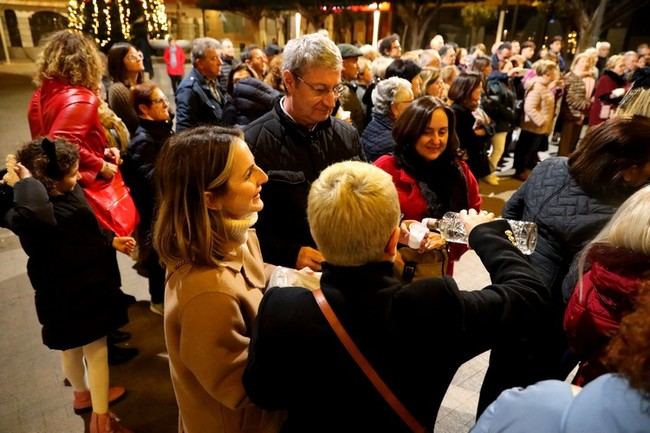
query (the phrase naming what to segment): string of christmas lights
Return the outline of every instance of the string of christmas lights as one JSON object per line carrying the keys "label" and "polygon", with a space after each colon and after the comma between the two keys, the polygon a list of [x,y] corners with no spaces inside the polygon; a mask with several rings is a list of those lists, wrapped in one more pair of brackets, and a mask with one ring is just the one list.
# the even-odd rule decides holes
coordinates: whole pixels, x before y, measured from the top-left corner
{"label": "string of christmas lights", "polygon": [[148,36],[153,39],[164,38],[168,32],[168,25],[164,2],[159,0],[69,0],[68,7],[69,28],[89,34],[93,37],[100,47],[105,47],[108,43],[126,40],[130,40],[132,36],[132,25],[140,17],[144,17]]}

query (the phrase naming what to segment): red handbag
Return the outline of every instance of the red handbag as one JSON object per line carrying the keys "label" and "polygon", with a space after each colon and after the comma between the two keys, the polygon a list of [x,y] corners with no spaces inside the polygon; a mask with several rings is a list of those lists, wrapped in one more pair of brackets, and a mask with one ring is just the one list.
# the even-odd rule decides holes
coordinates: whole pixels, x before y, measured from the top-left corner
{"label": "red handbag", "polygon": [[130,236],[134,231],[139,221],[139,216],[134,202],[130,194],[129,189],[124,182],[121,173],[118,169],[112,179],[108,180],[99,179],[87,187],[83,188],[87,200],[101,226],[113,232],[118,236]]}

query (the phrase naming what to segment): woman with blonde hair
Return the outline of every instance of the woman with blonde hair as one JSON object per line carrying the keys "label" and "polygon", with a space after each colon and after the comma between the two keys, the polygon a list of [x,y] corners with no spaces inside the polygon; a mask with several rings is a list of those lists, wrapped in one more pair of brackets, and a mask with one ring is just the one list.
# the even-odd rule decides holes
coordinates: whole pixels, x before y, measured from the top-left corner
{"label": "woman with blonde hair", "polygon": [[154,246],[167,270],[165,293],[164,323],[165,339],[169,355],[171,376],[179,409],[179,433],[205,433],[242,432],[273,433],[279,430],[281,414],[264,412],[250,402],[243,387],[242,376],[247,360],[252,327],[267,281],[267,271],[261,255],[258,239],[252,227],[263,204],[260,198],[261,186],[268,181],[267,175],[257,166],[240,130],[206,126],[186,130],[172,137],[160,152],[155,175],[159,196],[158,216],[154,228]]}
{"label": "woman with blonde hair", "polygon": [[626,89],[626,81],[624,77],[625,67],[625,58],[621,55],[613,55],[607,61],[606,68],[602,73],[597,82],[594,92],[594,99],[589,114],[589,127],[597,125],[614,116],[616,109],[621,101]]}
{"label": "woman with blonde hair", "polygon": [[558,156],[568,156],[575,148],[580,136],[580,134],[585,117],[591,105],[584,80],[585,77],[590,76],[592,67],[592,60],[588,53],[580,53],[575,56],[570,71],[564,75],[565,89],[560,111],[560,115],[562,119],[562,130],[559,145]]}
{"label": "woman with blonde hair", "polygon": [[525,181],[529,175],[531,170],[536,166],[539,161],[537,151],[547,145],[548,137],[552,130],[555,107],[555,98],[552,90],[559,77],[559,69],[557,64],[548,60],[541,60],[536,63],[535,70],[536,76],[526,81],[524,85],[526,91],[524,99],[524,117],[521,127],[521,133],[515,149],[514,160],[515,173],[513,177],[519,180]]}
{"label": "woman with blonde hair", "polygon": [[606,373],[607,369],[601,359],[604,350],[612,335],[617,334],[622,316],[632,310],[636,296],[641,286],[650,284],[650,219],[650,186],[646,186],[638,191],[622,204],[609,222],[597,236],[587,245],[580,257],[578,266],[580,278],[569,301],[564,318],[564,325],[572,352],[580,358],[580,366],[573,383],[582,387],[600,375]]}

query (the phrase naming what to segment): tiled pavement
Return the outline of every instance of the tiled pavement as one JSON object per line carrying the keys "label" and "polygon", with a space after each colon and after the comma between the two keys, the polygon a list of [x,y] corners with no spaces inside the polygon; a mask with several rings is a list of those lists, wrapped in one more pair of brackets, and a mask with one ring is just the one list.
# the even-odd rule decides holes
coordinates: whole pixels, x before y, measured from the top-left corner
{"label": "tiled pavement", "polygon": [[[0,228],[0,393],[0,433],[82,433],[87,417],[76,416],[71,409],[71,390],[64,386],[58,353],[43,346],[33,304],[33,292],[25,272],[26,258],[15,237],[8,231]],[[162,338],[162,319],[148,311],[146,281],[132,271],[129,257],[119,256],[124,291],[135,295],[140,302],[130,309],[131,322],[128,328],[134,335],[132,345],[141,349],[141,354],[129,363],[111,369],[112,382],[124,385],[129,389],[129,397],[112,407],[136,433],[171,433],[176,431],[176,411],[168,373]],[[1,157],[30,137],[25,116],[27,102],[32,91],[28,76],[33,72],[33,65],[27,64],[0,65],[0,144]],[[473,423],[478,394],[487,363],[487,352],[466,363],[457,373],[443,403],[437,421],[436,432],[446,433],[467,432]],[[464,255],[456,268],[457,280],[462,288],[468,290],[480,289],[489,282],[489,277],[475,254],[471,251]],[[481,184],[496,210],[510,193],[499,192]],[[169,81],[159,68],[156,78],[170,95]]]}

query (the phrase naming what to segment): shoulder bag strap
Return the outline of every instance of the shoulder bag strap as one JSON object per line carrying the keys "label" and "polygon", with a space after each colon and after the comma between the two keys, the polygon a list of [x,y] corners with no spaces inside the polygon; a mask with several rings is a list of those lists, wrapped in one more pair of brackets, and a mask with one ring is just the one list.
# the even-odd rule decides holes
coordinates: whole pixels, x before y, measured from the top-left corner
{"label": "shoulder bag strap", "polygon": [[343,345],[379,393],[410,429],[413,433],[423,433],[427,431],[415,418],[394,394],[378,374],[358,348],[341,323],[327,301],[320,287],[312,293],[318,305],[329,324]]}

